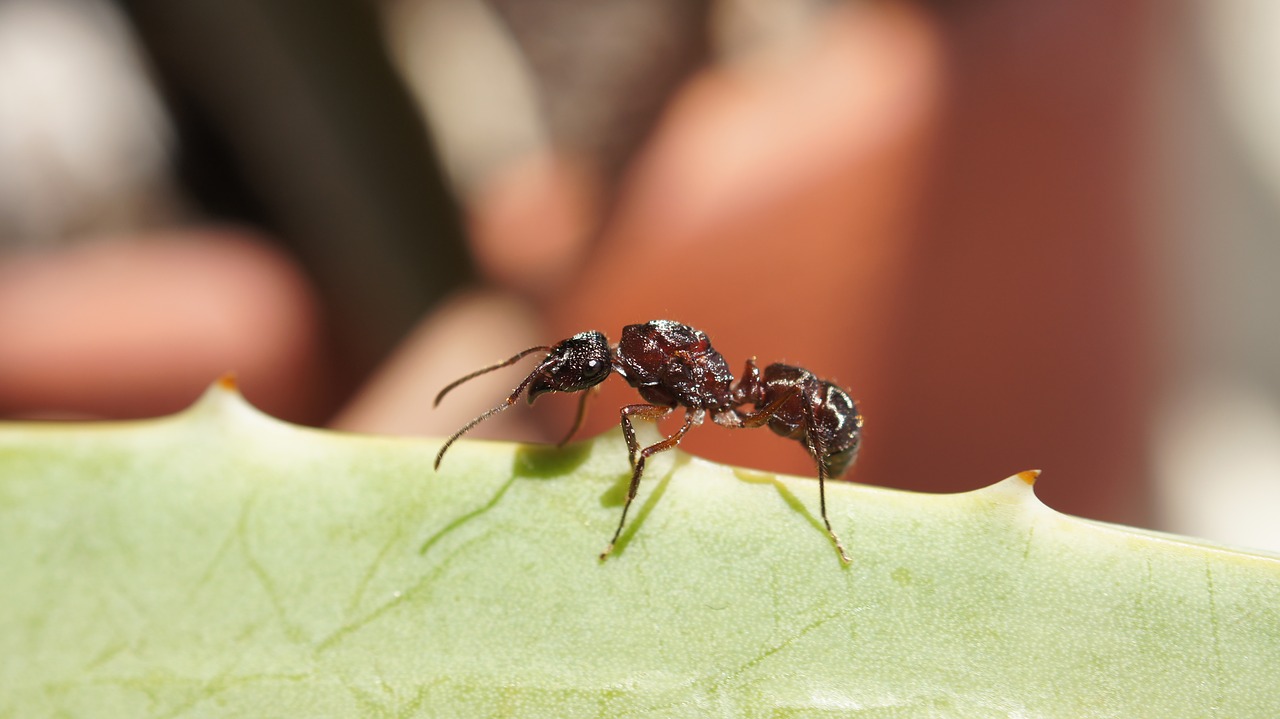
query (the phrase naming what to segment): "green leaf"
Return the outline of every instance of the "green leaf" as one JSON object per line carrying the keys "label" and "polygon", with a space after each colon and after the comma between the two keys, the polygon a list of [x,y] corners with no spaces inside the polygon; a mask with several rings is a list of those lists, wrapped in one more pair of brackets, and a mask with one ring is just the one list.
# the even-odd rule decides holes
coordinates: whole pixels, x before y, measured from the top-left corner
{"label": "green leaf", "polygon": [[727,467],[671,452],[653,463],[617,552],[603,563],[596,559],[616,525],[628,475],[624,444],[617,432],[562,450],[483,442],[459,442],[436,474],[430,466],[440,442],[358,436],[294,427],[259,414],[228,387],[215,387],[191,410],[169,419],[113,424],[0,426],[0,717],[819,716],[900,717],[1280,717],[1280,558],[1242,553],[1193,540],[1089,522],[1053,512],[1033,498],[1030,472],[963,495],[924,495],[833,482],[827,504],[854,563],[843,567],[817,516],[817,482]]}

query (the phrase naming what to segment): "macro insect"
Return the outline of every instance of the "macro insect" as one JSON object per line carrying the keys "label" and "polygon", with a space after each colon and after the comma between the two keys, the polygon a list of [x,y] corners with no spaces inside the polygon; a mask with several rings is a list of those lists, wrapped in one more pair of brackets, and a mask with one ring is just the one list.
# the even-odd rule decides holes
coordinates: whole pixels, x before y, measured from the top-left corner
{"label": "macro insect", "polygon": [[[668,319],[625,326],[618,344],[611,347],[605,335],[597,331],[582,332],[554,345],[531,347],[506,360],[468,374],[444,387],[435,399],[435,406],[453,389],[473,378],[511,365],[531,354],[545,352],[544,357],[504,401],[470,421],[445,442],[434,461],[436,470],[451,444],[483,421],[513,406],[524,393],[530,405],[545,392],[582,392],[573,426],[560,444],[566,443],[581,426],[590,390],[615,372],[638,391],[644,403],[625,405],[619,412],[632,474],[618,526],[600,559],[606,559],[621,535],[648,459],[653,455],[676,447],[688,431],[709,417],[716,424],[733,429],[769,426],[775,433],[803,444],[815,463],[819,482],[820,510],[825,527],[844,564],[851,562],[826,513],[825,480],[841,476],[854,462],[859,448],[863,421],[853,399],[842,388],[802,368],[779,363],[769,364],[761,373],[753,358],[747,361],[741,378],[735,381],[727,363],[702,331]],[[652,445],[640,447],[632,424],[636,420],[660,420],[679,408],[684,408],[684,422],[675,433]]]}

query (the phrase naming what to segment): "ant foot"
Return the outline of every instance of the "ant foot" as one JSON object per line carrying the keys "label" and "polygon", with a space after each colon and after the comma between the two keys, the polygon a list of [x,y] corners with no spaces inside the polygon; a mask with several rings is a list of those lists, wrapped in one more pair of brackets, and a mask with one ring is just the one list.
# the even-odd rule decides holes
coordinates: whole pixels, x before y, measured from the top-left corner
{"label": "ant foot", "polygon": [[841,562],[845,565],[851,565],[851,559],[846,552],[846,551],[838,537],[832,533],[831,537],[839,554]]}

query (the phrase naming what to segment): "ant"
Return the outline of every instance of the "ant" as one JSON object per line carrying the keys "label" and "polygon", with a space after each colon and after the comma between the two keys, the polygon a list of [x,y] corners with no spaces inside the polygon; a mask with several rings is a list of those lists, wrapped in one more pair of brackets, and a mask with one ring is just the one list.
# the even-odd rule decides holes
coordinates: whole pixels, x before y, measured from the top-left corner
{"label": "ant", "polygon": [[[560,444],[566,443],[581,426],[590,390],[616,372],[639,392],[646,403],[623,406],[619,414],[633,473],[618,527],[600,559],[605,560],[618,541],[649,457],[677,446],[689,429],[702,423],[708,415],[715,424],[731,428],[757,428],[767,424],[775,433],[803,444],[816,464],[819,483],[821,517],[843,563],[851,561],[827,518],[824,480],[841,476],[854,461],[859,448],[863,421],[852,398],[842,388],[802,368],[779,363],[769,364],[762,375],[753,358],[747,360],[742,378],[736,382],[725,360],[702,331],[668,319],[624,326],[619,344],[611,348],[605,335],[597,331],[582,332],[554,345],[531,347],[506,360],[464,376],[443,388],[435,399],[435,406],[453,389],[473,378],[511,365],[530,354],[546,351],[546,355],[502,403],[471,420],[444,443],[434,461],[436,470],[450,445],[484,420],[514,405],[524,392],[530,405],[546,392],[582,392],[574,423]],[[684,423],[673,435],[646,447],[638,446],[632,422],[638,419],[658,421],[679,407],[685,408]],[[755,411],[741,410],[750,403]]]}

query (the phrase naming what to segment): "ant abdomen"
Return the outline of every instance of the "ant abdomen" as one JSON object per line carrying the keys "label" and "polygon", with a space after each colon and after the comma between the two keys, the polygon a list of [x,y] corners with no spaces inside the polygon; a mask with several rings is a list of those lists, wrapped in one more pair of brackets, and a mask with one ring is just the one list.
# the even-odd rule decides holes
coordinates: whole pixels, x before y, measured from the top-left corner
{"label": "ant abdomen", "polygon": [[753,396],[756,408],[760,409],[781,401],[769,419],[769,427],[778,434],[806,445],[825,477],[839,477],[847,470],[856,457],[860,442],[862,419],[852,398],[839,386],[818,377],[806,369],[781,363],[775,363],[766,367]]}
{"label": "ant abdomen", "polygon": [[856,459],[860,444],[863,420],[853,399],[839,386],[827,381],[822,381],[819,397],[814,413],[816,420],[808,431],[816,437],[815,446],[823,447],[824,453],[820,458],[828,477],[839,477],[851,466]]}

